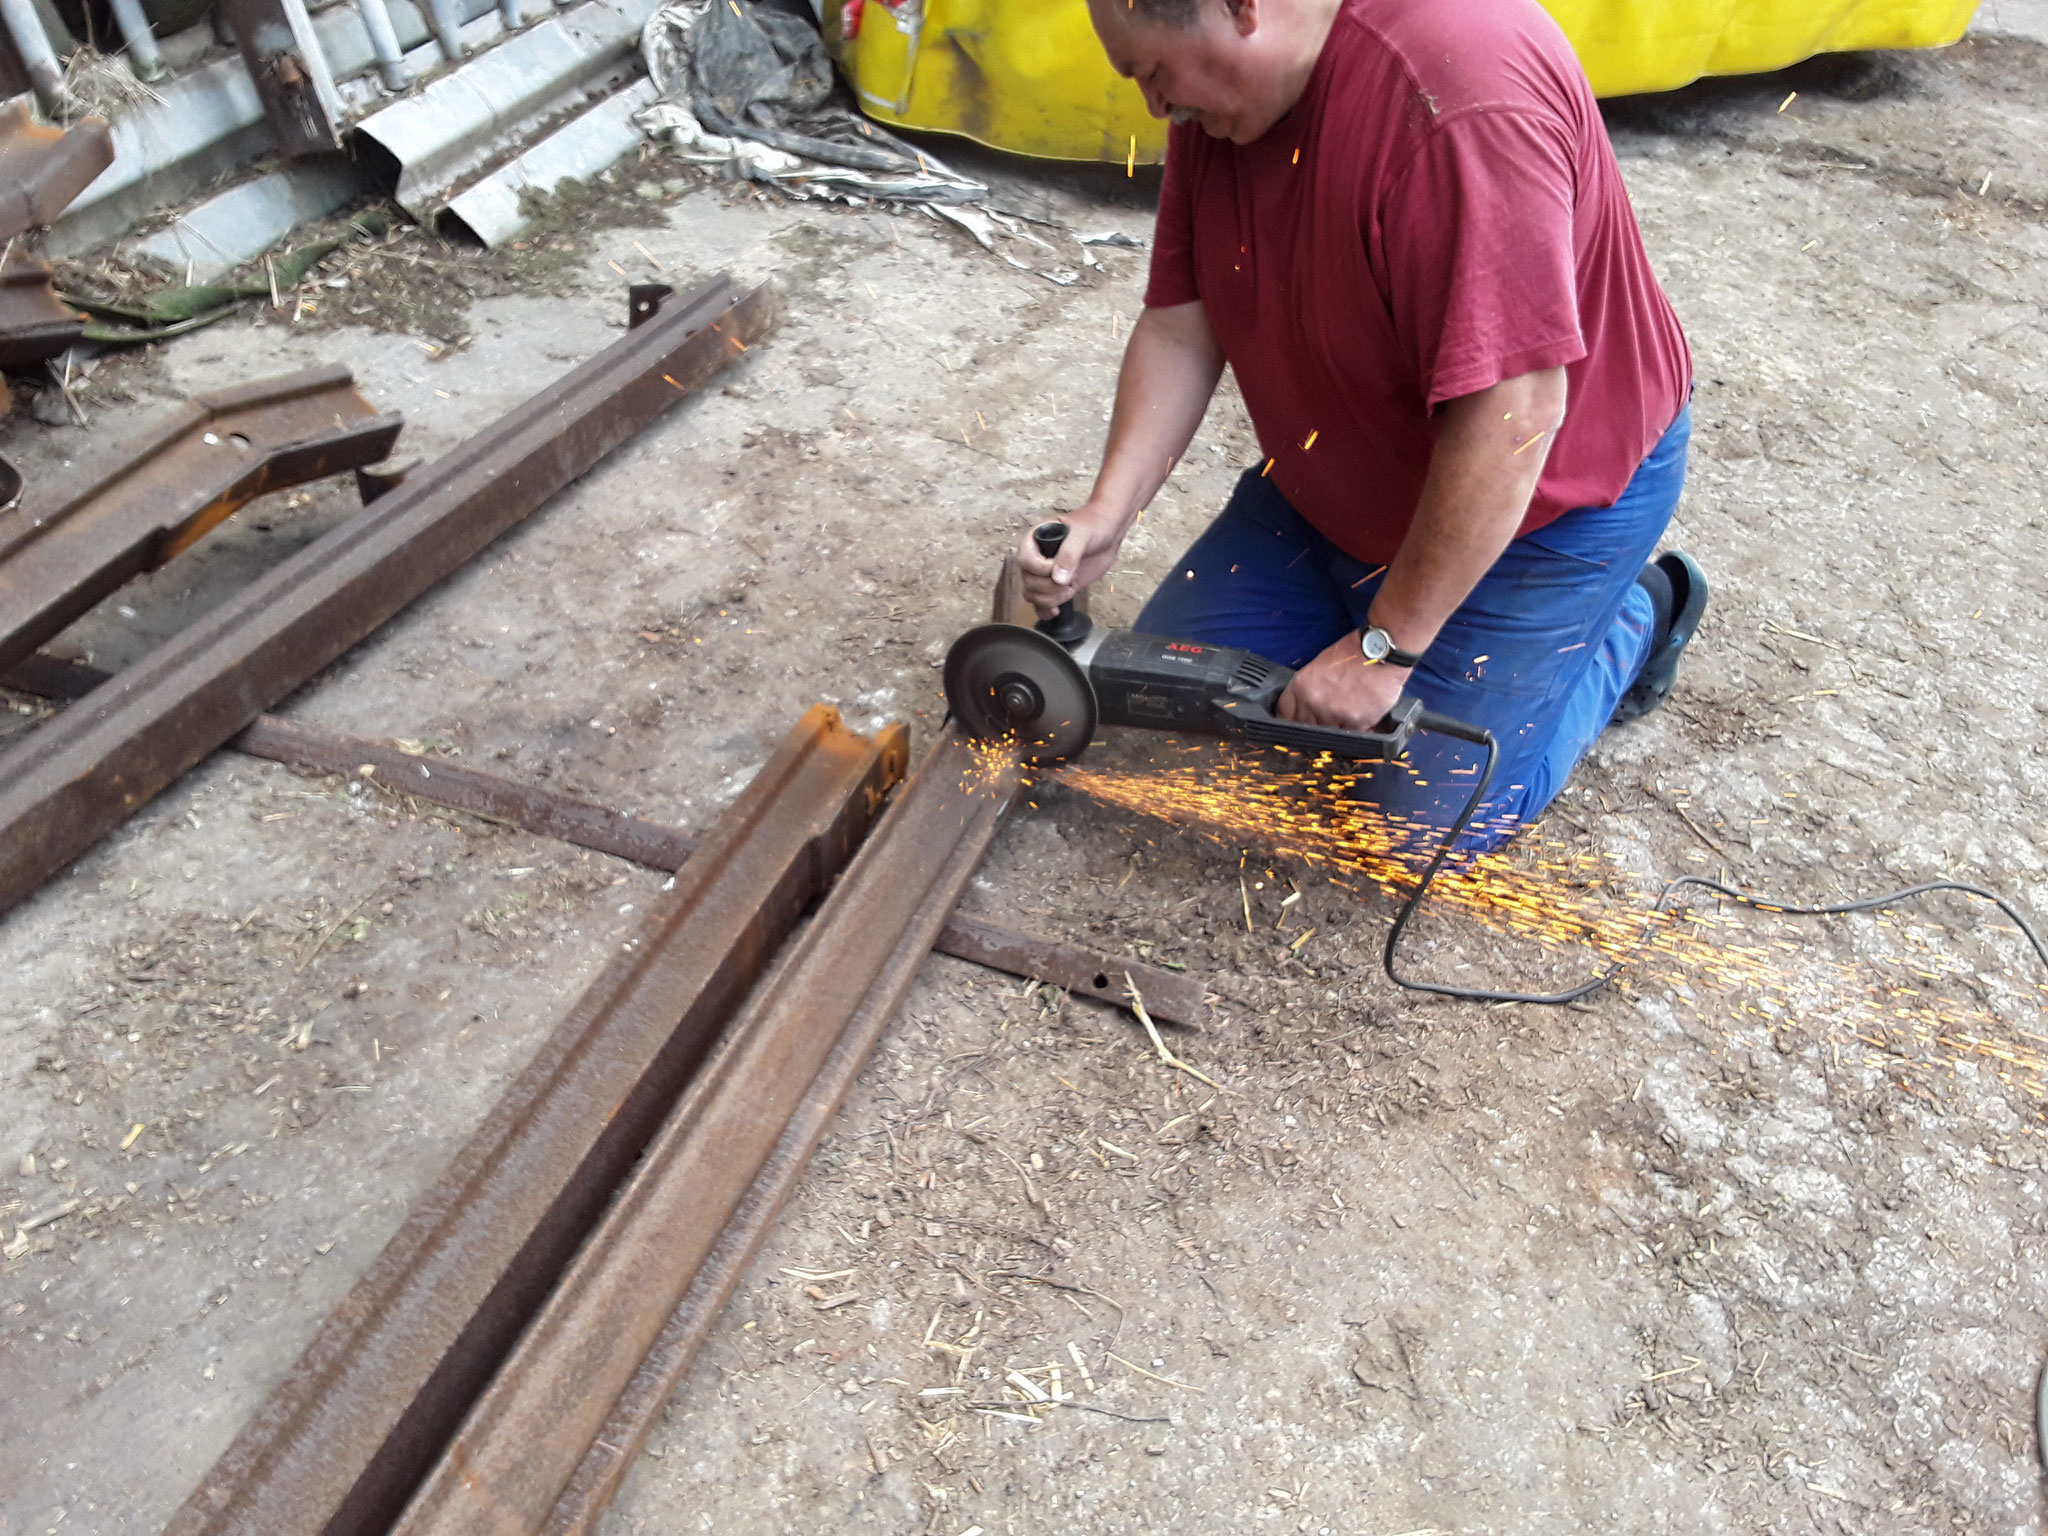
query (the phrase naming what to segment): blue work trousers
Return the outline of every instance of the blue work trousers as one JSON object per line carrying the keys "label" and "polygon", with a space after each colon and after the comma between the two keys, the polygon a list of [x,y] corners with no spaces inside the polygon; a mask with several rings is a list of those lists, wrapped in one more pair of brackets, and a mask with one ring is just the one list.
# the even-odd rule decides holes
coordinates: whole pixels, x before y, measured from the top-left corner
{"label": "blue work trousers", "polygon": [[[1681,412],[1610,507],[1577,509],[1512,542],[1442,629],[1413,674],[1408,690],[1433,711],[1491,729],[1501,749],[1494,784],[1461,846],[1474,851],[1496,846],[1547,806],[1608,723],[1621,696],[1635,681],[1653,642],[1653,604],[1635,580],[1667,529],[1683,484],[1690,434],[1690,409]],[[1135,625],[1140,632],[1244,648],[1298,670],[1343,635],[1363,627],[1384,573],[1343,553],[1308,523],[1258,470],[1247,470],[1228,504],[1147,602]],[[1445,826],[1469,796],[1478,748],[1418,735],[1407,771],[1381,771],[1363,791],[1410,825]]]}

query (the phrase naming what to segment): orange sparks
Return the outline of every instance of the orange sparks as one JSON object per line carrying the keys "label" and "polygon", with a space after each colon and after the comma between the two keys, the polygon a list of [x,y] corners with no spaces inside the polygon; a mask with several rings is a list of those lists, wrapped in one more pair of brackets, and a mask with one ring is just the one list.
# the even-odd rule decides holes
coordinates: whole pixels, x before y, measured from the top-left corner
{"label": "orange sparks", "polygon": [[[1830,1036],[1844,1061],[1855,1059],[1906,1089],[1977,1060],[2048,1124],[2048,1040],[2007,1016],[2048,1005],[2048,986],[2011,980],[2003,1012],[1980,995],[1989,979],[1962,958],[1940,952],[1918,926],[1877,914],[1836,930],[1855,944],[1855,958],[1835,961],[1818,950],[1810,921],[1768,909],[1752,913],[1705,898],[1649,918],[1653,891],[1588,842],[1538,822],[1496,852],[1455,856],[1434,882],[1418,927],[1416,970],[1463,952],[1461,925],[1536,946],[1536,955],[1515,962],[1500,955],[1500,938],[1469,945],[1471,960],[1534,968],[1535,974],[1496,974],[1494,985],[1562,983],[1575,971],[1629,957],[1618,987],[1660,992],[1732,1035],[1795,1029]],[[1439,829],[1382,804],[1389,784],[1366,768],[1322,756],[1303,773],[1299,757],[1284,759],[1285,769],[1198,748],[1140,770],[1072,765],[1059,769],[1059,782],[1105,804],[1179,825],[1219,844],[1296,858],[1343,889],[1406,898],[1435,848]],[[1459,979],[1484,984],[1478,963]],[[1402,764],[1407,783],[1425,783]]]}
{"label": "orange sparks", "polygon": [[1319,434],[1319,429],[1312,429],[1302,446],[1304,451],[1311,449]]}

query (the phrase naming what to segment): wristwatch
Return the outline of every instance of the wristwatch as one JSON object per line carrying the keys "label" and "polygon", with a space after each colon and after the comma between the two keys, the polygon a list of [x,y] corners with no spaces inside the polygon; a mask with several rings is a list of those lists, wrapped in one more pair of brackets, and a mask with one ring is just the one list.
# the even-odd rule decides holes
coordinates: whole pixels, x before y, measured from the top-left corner
{"label": "wristwatch", "polygon": [[1399,649],[1388,632],[1377,626],[1367,626],[1360,631],[1360,649],[1367,665],[1383,664],[1404,668],[1414,668],[1423,659],[1421,655]]}

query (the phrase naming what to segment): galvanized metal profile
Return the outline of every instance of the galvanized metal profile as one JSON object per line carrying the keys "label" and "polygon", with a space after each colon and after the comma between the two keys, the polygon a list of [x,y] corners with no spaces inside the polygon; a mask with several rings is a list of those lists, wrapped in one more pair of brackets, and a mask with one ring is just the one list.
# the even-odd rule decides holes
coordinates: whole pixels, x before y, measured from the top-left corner
{"label": "galvanized metal profile", "polygon": [[[120,235],[142,216],[184,200],[273,148],[263,102],[246,65],[238,55],[217,58],[180,73],[156,88],[156,96],[127,108],[111,128],[115,162],[54,223],[46,251],[54,257],[74,255]],[[376,52],[360,13],[348,5],[329,5],[312,18],[313,35],[337,85],[375,66]],[[390,17],[401,48],[411,48],[430,35],[425,12],[407,0],[389,0]],[[489,16],[488,29],[470,28],[472,47],[501,31],[491,0],[457,0],[459,13],[470,20]]]}
{"label": "galvanized metal profile", "polygon": [[241,506],[271,491],[376,463],[388,456],[403,424],[401,416],[380,413],[355,390],[349,369],[329,366],[202,395],[188,401],[125,444],[104,453],[46,495],[0,516],[0,668],[21,660],[135,575],[168,562]]}
{"label": "galvanized metal profile", "polygon": [[105,120],[89,116],[63,129],[35,122],[27,101],[16,101],[0,108],[0,241],[8,240],[31,228],[48,225],[106,169],[114,157],[112,136]]}
{"label": "galvanized metal profile", "polygon": [[385,1531],[602,1213],[730,1015],[802,912],[857,847],[907,760],[907,735],[893,726],[871,741],[847,731],[834,710],[815,706],[793,731],[556,1030],[166,1529],[168,1536],[368,1536]]}
{"label": "galvanized metal profile", "polygon": [[761,993],[740,1013],[690,1085],[629,1181],[441,1458],[391,1536],[494,1536],[542,1529],[646,1357],[831,1062],[838,1068],[802,1133],[814,1145],[903,996],[1016,796],[1017,769],[992,777],[976,770],[970,745],[950,727],[933,746]]}
{"label": "galvanized metal profile", "polygon": [[773,323],[772,301],[766,288],[739,297],[722,276],[662,312],[248,587],[0,758],[0,912],[12,906],[261,713],[315,674],[737,356]]}
{"label": "galvanized metal profile", "polygon": [[433,220],[449,190],[503,153],[528,123],[570,111],[590,96],[606,94],[639,72],[638,39],[654,0],[589,0],[529,28],[416,93],[360,121],[350,133],[360,153],[373,160],[401,206],[424,223]]}
{"label": "galvanized metal profile", "polygon": [[633,118],[659,94],[652,80],[643,78],[605,98],[449,201],[437,220],[443,233],[472,238],[492,248],[516,237],[530,222],[522,204],[529,192],[551,193],[563,180],[588,180],[631,153],[645,138]]}
{"label": "galvanized metal profile", "polygon": [[139,242],[135,250],[189,283],[212,283],[273,248],[301,223],[327,215],[367,195],[369,180],[347,156],[336,154],[304,159],[231,187],[186,210],[165,228]]}

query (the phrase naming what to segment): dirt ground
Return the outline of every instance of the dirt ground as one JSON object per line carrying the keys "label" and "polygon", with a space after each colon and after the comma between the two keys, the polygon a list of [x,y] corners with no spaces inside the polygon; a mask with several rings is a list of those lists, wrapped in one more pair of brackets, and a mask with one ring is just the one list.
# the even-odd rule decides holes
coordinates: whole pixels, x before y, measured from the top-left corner
{"label": "dirt ground", "polygon": [[[971,907],[1213,977],[1214,1018],[1175,1047],[1211,1084],[1161,1065],[1126,1015],[935,957],[605,1524],[607,1533],[794,1530],[1408,1533],[2031,1533],[2043,1520],[2031,1398],[2047,1338],[2043,973],[1994,913],[1941,897],[1882,921],[1745,918],[1687,929],[1611,991],[1568,1011],[1415,1000],[1377,970],[1390,903],[1298,845],[1274,852],[1247,825],[1188,828],[1131,809],[1158,772],[1114,741],[1072,779],[1038,785],[975,883]],[[1486,890],[1528,889],[1593,925],[1634,919],[1665,876],[1709,872],[1795,899],[1835,899],[1943,876],[1982,883],[2048,915],[2041,655],[2048,646],[2048,46],[1983,34],[1941,55],[1845,60],[1610,107],[1610,123],[1653,255],[1693,340],[1699,371],[1693,470],[1674,536],[1704,562],[1716,596],[1671,708],[1605,739],[1554,813],[1426,927],[1417,968],[1502,985],[1567,977],[1588,955],[1516,925]],[[735,367],[293,699],[284,712],[703,826],[812,701],[931,730],[945,644],[982,613],[994,564],[1025,521],[1084,495],[1146,258],[1109,245],[1070,287],[1009,268],[929,219],[786,204],[655,163],[621,172],[604,215],[565,220],[531,277],[414,236],[348,256],[298,324],[268,311],[99,368],[81,383],[89,432],[16,412],[0,443],[34,478],[190,390],[339,359],[426,455],[443,450],[615,335],[627,278],[733,271],[785,285],[783,327]],[[636,916],[655,874],[375,791],[221,754],[0,923],[0,1533],[159,1529]],[[118,665],[352,510],[326,485],[261,503],[79,625],[58,649]],[[1225,395],[1096,608],[1124,621],[1256,453],[1240,407]],[[1148,233],[1152,181],[1006,167],[1005,196],[1077,228]]]}

